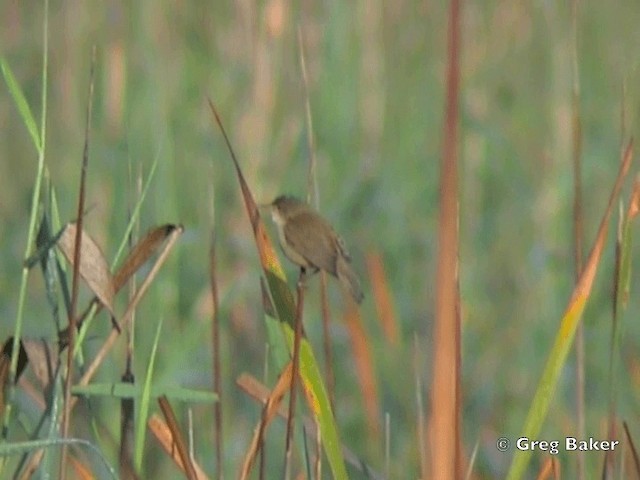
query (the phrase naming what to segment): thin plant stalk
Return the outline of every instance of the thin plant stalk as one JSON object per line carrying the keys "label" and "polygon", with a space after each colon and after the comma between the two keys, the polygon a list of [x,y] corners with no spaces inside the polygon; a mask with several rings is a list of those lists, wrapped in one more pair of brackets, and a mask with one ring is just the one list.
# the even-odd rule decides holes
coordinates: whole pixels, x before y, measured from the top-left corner
{"label": "thin plant stalk", "polygon": [[[572,98],[573,120],[572,118],[574,195],[573,210],[574,255],[576,283],[579,281],[583,267],[583,239],[584,235],[582,201],[582,178],[581,167],[582,137],[580,111],[580,89],[577,52],[577,28],[578,6],[579,0],[572,0],[572,24],[573,29],[572,62],[573,75],[572,90]],[[576,334],[576,407],[577,429],[579,438],[585,438],[585,348],[583,323],[579,322]],[[583,480],[585,473],[585,457],[584,452],[578,452],[577,459],[577,479]]]}
{"label": "thin plant stalk", "polygon": [[[315,153],[315,144],[313,132],[313,125],[310,102],[308,78],[302,33],[302,29],[298,27],[298,42],[300,54],[300,65],[304,88],[306,136],[309,158],[309,164],[307,184],[307,202],[319,210],[319,192],[316,173],[317,169],[317,161]],[[327,290],[327,276],[325,272],[320,272],[320,294],[321,310],[323,333],[323,344],[325,360],[325,369],[326,383],[332,409],[335,409],[335,378],[333,370],[333,356],[330,335],[330,324],[331,318]]]}
{"label": "thin plant stalk", "polygon": [[[34,245],[37,215],[40,202],[41,187],[45,168],[47,101],[48,69],[48,21],[49,1],[45,0],[44,3],[42,85],[41,96],[42,114],[41,118],[39,140],[36,144],[38,152],[38,161],[36,177],[31,202],[31,207],[24,259],[29,259]],[[9,391],[7,404],[3,421],[2,438],[6,440],[8,433],[8,426],[11,413],[11,408],[14,392],[24,314],[24,308],[29,267],[23,264],[19,293],[17,313],[14,332],[10,367],[8,379]],[[0,465],[0,473],[4,464],[4,460]]]}
{"label": "thin plant stalk", "polygon": [[[79,276],[82,241],[86,187],[89,153],[89,142],[93,97],[96,50],[94,45],[92,52],[89,89],[85,130],[85,138],[84,149],[82,158],[77,215],[77,225],[75,239],[71,299],[69,313],[69,347],[67,355],[66,375],[64,389],[64,405],[62,421],[62,431],[61,435],[63,439],[68,437],[71,412],[71,390],[73,374],[73,356],[76,334],[76,314],[79,289]],[[66,480],[68,450],[66,443],[61,450],[60,472],[59,479]]]}
{"label": "thin plant stalk", "polygon": [[293,432],[296,402],[297,392],[297,382],[299,374],[300,347],[300,343],[302,335],[302,318],[304,302],[304,292],[306,276],[304,269],[301,269],[298,284],[297,294],[298,298],[296,313],[295,331],[292,360],[292,373],[290,391],[289,411],[288,415],[286,439],[285,458],[285,474],[284,478],[288,480],[290,476],[292,445]]}
{"label": "thin plant stalk", "polygon": [[213,231],[211,236],[210,257],[210,283],[212,298],[212,305],[213,309],[212,318],[212,344],[213,366],[213,378],[214,392],[218,397],[218,401],[214,403],[215,428],[214,433],[216,464],[216,478],[223,480],[223,470],[222,466],[223,450],[223,430],[222,421],[223,417],[221,400],[222,396],[220,338],[219,311],[219,304],[216,271],[215,232]]}

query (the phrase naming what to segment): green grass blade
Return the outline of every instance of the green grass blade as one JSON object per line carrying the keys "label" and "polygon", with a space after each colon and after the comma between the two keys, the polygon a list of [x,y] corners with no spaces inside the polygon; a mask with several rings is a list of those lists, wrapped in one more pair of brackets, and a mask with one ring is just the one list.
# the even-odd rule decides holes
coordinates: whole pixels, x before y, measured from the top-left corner
{"label": "green grass blade", "polygon": [[[520,437],[526,437],[530,439],[537,439],[548,410],[557,382],[573,342],[574,335],[586,303],[587,297],[580,297],[568,311],[563,319],[540,381],[537,388]],[[507,479],[514,480],[522,477],[532,453],[531,450],[520,450],[516,449]]]}
{"label": "green grass blade", "polygon": [[[592,289],[593,284],[606,242],[606,237],[609,223],[614,204],[619,195],[624,180],[629,170],[633,156],[632,149],[632,142],[629,142],[623,157],[618,175],[610,196],[608,205],[601,221],[597,236],[585,266],[577,283],[562,320],[544,370],[533,399],[520,437],[526,437],[533,440],[537,439],[540,432],[550,404],[552,396],[573,341],[577,327]],[[522,478],[532,454],[532,450],[522,450],[516,449],[506,480],[516,480]]]}
{"label": "green grass blade", "polygon": [[616,279],[617,291],[612,327],[609,364],[609,397],[610,419],[614,418],[619,385],[618,364],[620,356],[621,339],[624,335],[626,324],[626,317],[622,313],[627,307],[631,282],[633,237],[632,222],[638,214],[637,208],[640,201],[640,179],[636,180],[627,212],[622,214],[622,206],[620,207],[622,222],[619,234],[619,253],[620,257],[619,262],[618,278]]}
{"label": "green grass blade", "polygon": [[0,456],[4,457],[12,455],[20,455],[46,448],[64,445],[75,445],[83,447],[92,452],[98,457],[105,468],[109,473],[111,478],[116,479],[118,478],[114,468],[109,463],[102,451],[89,441],[77,438],[73,438],[59,439],[48,439],[9,443],[0,445]]}
{"label": "green grass blade", "polygon": [[618,307],[624,308],[628,301],[631,282],[631,267],[633,239],[632,222],[636,216],[628,212],[625,216],[622,231],[621,256],[619,278],[618,298],[616,300]]}
{"label": "green grass blade", "polygon": [[0,68],[11,95],[16,105],[22,119],[30,135],[38,153],[42,153],[43,147],[37,125],[31,110],[25,96],[16,79],[6,59],[0,57]]}
{"label": "green grass blade", "polygon": [[[264,317],[269,348],[269,354],[272,359],[273,357],[276,372],[282,372],[286,365],[289,361],[290,357],[289,349],[281,327],[281,323],[277,317],[277,313],[271,309],[265,308],[265,313]],[[264,295],[269,295],[265,291]]]}
{"label": "green grass blade", "polygon": [[134,463],[137,472],[141,470],[147,419],[149,410],[151,395],[151,385],[157,349],[159,342],[160,334],[163,321],[161,319],[158,325],[147,369],[142,395],[140,401],[139,412],[136,424],[136,435]]}
{"label": "green grass blade", "polygon": [[[84,386],[74,386],[72,390],[73,395],[94,396],[100,396],[110,398],[140,398],[142,393],[139,385],[121,382],[119,383],[101,383],[91,384]],[[217,401],[217,395],[210,391],[171,386],[152,386],[150,392],[150,398],[157,398],[161,396],[165,396],[174,400],[189,402],[210,403]]]}
{"label": "green grass blade", "polygon": [[[303,339],[300,346],[300,370],[305,389],[310,393],[313,399],[311,407],[317,420],[321,435],[323,447],[335,479],[344,479],[348,478],[342,454],[338,431],[334,416],[332,411],[329,397],[323,381],[321,372],[311,346],[307,339]],[[292,346],[295,334],[291,329],[285,328]]]}

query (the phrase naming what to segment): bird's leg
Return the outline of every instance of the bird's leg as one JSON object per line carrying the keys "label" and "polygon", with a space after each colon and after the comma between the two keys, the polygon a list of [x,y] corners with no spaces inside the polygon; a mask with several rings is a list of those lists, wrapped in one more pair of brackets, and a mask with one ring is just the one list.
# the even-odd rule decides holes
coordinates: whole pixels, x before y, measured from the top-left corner
{"label": "bird's leg", "polygon": [[[308,273],[306,268],[304,267],[300,267],[300,270],[298,282],[298,287],[303,289],[306,285],[307,275]],[[310,273],[311,276],[316,270],[317,272],[317,268],[315,271]]]}

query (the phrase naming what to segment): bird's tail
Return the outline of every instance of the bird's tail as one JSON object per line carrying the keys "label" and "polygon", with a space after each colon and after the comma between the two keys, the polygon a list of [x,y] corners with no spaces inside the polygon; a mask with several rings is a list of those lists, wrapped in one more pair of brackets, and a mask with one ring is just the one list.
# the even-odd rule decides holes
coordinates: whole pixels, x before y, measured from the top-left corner
{"label": "bird's tail", "polygon": [[341,283],[349,292],[355,301],[359,304],[361,303],[364,297],[358,278],[348,260],[339,254],[336,266],[337,277]]}

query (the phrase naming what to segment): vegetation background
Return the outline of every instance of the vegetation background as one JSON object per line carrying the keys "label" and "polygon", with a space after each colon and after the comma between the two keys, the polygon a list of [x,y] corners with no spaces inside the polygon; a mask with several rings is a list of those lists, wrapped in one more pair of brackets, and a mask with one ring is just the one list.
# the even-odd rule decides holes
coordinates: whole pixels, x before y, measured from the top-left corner
{"label": "vegetation background", "polygon": [[[64,222],[75,217],[92,45],[97,45],[97,70],[85,226],[111,259],[124,231],[134,192],[129,172],[146,176],[155,157],[160,163],[141,215],[141,230],[166,222],[183,224],[187,230],[137,313],[135,371],[142,379],[159,318],[164,320],[154,383],[206,388],[212,387],[208,255],[213,216],[216,230],[221,304],[225,473],[235,477],[261,408],[235,387],[235,378],[244,371],[263,377],[266,349],[259,280],[260,267],[231,163],[206,103],[210,96],[218,106],[248,181],[260,202],[284,192],[306,196],[309,154],[305,123],[305,90],[300,67],[299,30],[306,58],[321,210],[344,236],[363,278],[368,278],[367,256],[382,256],[400,332],[397,344],[383,334],[367,279],[362,313],[377,377],[379,425],[368,425],[347,329],[343,321],[344,303],[334,282],[330,282],[337,416],[343,441],[379,472],[384,470],[383,415],[389,413],[391,478],[418,477],[416,376],[422,380],[421,395],[427,397],[435,268],[437,204],[447,25],[446,3],[422,1],[290,2],[283,1],[189,2],[140,0],[136,2],[52,2],[49,14],[49,93],[46,161]],[[461,102],[460,272],[463,326],[463,437],[468,456],[477,443],[476,477],[493,478],[504,475],[511,457],[494,448],[497,437],[517,438],[575,278],[572,229],[572,16],[569,2],[486,1],[464,3]],[[580,3],[577,19],[586,249],[591,244],[616,174],[623,140],[638,133],[639,93],[640,5],[632,1]],[[0,339],[12,334],[37,154],[4,83],[0,96]],[[606,438],[613,250],[612,242],[584,317],[586,350],[587,434],[596,438]],[[40,3],[2,2],[0,6],[0,52],[13,70],[37,118],[40,112],[43,10]],[[632,285],[618,391],[620,416],[629,422],[632,435],[639,436],[640,366],[637,286]],[[556,439],[576,434],[574,359],[569,360],[540,439]],[[26,336],[56,339],[41,274],[30,274],[25,329]],[[209,473],[214,471],[212,444],[213,417],[210,406],[194,405],[196,457]],[[320,357],[322,350],[318,280],[313,280],[305,309],[305,328]],[[146,478],[175,478],[177,474],[149,437],[145,468]],[[118,401],[105,399],[94,406],[108,431],[117,439]],[[98,376],[101,381],[118,381],[123,369],[124,344]],[[279,469],[284,428],[278,424],[272,434],[273,467]],[[574,457],[559,455],[567,479],[575,472]],[[587,456],[588,473],[600,472],[602,456]],[[97,321],[93,335],[102,337],[110,325]],[[117,459],[117,442],[105,444],[107,456]],[[185,421],[188,404],[176,405]],[[295,267],[285,264],[293,285]],[[532,470],[544,460],[537,454]]]}

